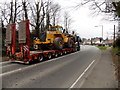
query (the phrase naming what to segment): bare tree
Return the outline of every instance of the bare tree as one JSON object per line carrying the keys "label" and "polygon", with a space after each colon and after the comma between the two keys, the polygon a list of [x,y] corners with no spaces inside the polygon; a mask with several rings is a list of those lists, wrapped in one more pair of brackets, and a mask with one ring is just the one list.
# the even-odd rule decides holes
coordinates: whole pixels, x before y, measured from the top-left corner
{"label": "bare tree", "polygon": [[27,4],[26,0],[22,0],[22,4],[24,12],[25,18],[26,19],[28,19],[28,15],[27,6],[26,2]]}
{"label": "bare tree", "polygon": [[108,20],[112,20],[110,19],[113,18],[113,20],[117,20],[118,22],[118,32],[119,30],[118,34],[120,31],[120,1],[114,2],[116,1],[106,0],[103,1],[99,0],[82,0],[84,1],[75,7],[77,7],[88,4],[89,2],[90,6],[90,9],[94,12],[92,13],[97,15],[103,13],[104,13],[108,15],[108,17],[111,17],[106,19]]}
{"label": "bare tree", "polygon": [[41,0],[41,2],[37,2],[33,5],[29,4],[30,6],[31,11],[32,15],[32,21],[34,21],[30,23],[32,27],[33,25],[34,29],[35,27],[36,37],[39,37],[39,33],[41,32],[40,28],[41,30],[41,25],[45,26],[42,24],[44,24],[45,12],[45,3]]}
{"label": "bare tree", "polygon": [[32,21],[34,22],[31,22],[31,25],[35,28],[36,36],[39,36],[39,32],[43,32],[44,30],[49,28],[50,25],[52,20],[53,20],[53,25],[55,25],[56,20],[57,22],[57,18],[56,18],[58,13],[60,9],[60,6],[58,4],[54,4],[51,0],[43,1],[41,0],[40,2],[36,2],[33,6],[30,4],[30,8],[32,13]]}
{"label": "bare tree", "polygon": [[29,1],[27,0],[21,0],[23,1],[18,3],[18,0],[14,0],[14,3],[13,0],[10,1],[12,2],[4,2],[6,3],[2,6],[0,6],[1,14],[1,21],[3,24],[14,23],[19,22],[20,20],[31,18],[30,20],[30,24],[35,30],[37,38],[38,37],[40,32],[44,31],[46,27],[46,29],[48,29],[51,22],[53,20],[53,24],[54,26],[56,22],[58,18],[57,18],[59,10],[60,10],[60,6],[58,4],[54,4],[51,0],[44,1],[42,0],[38,1],[33,4],[29,3]]}
{"label": "bare tree", "polygon": [[46,2],[46,12],[45,10],[46,18],[46,27],[44,28],[48,29],[50,24],[52,23],[54,26],[58,20],[57,16],[58,17],[59,16],[60,6],[59,4],[55,3],[50,0],[49,0],[47,1]]}
{"label": "bare tree", "polygon": [[119,11],[120,7],[120,1],[118,2],[113,2],[110,0],[101,0],[103,1],[99,0],[82,0],[84,1],[80,3],[75,7],[78,8],[83,5],[89,4],[91,6],[89,7],[92,11],[93,10],[94,15],[96,12],[97,15],[101,13],[101,12],[106,13],[111,13],[109,14],[114,13],[115,17],[118,16],[116,17],[120,17],[120,9]]}
{"label": "bare tree", "polygon": [[17,0],[14,0],[14,3],[13,0],[10,1],[12,2],[4,2],[3,6],[2,4],[0,8],[1,15],[1,19],[4,25],[4,22],[6,24],[10,23],[14,23],[17,22],[18,19],[17,18],[18,14],[19,15],[21,11],[19,8],[22,6],[20,5],[19,5]]}
{"label": "bare tree", "polygon": [[49,0],[47,1],[46,10],[46,29],[48,29],[50,24],[50,7],[51,1]]}
{"label": "bare tree", "polygon": [[70,28],[70,26],[72,22],[72,20],[68,12],[65,12],[64,15],[64,26],[67,33],[68,33],[68,31]]}
{"label": "bare tree", "polygon": [[11,6],[10,10],[11,8],[10,12],[10,16],[9,23],[13,23],[13,1],[9,2],[12,4],[10,4]]}
{"label": "bare tree", "polygon": [[61,13],[59,13],[61,8],[59,4],[54,4],[54,2],[51,6],[51,8],[52,17],[53,23],[52,21],[53,25],[56,25],[57,19],[58,21],[57,15],[59,18],[59,14]]}

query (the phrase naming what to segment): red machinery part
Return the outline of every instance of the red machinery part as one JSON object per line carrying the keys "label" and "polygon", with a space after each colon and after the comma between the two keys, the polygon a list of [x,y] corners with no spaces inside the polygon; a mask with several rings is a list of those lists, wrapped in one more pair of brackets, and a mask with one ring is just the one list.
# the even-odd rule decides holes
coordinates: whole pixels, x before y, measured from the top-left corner
{"label": "red machinery part", "polygon": [[[29,24],[29,20],[23,20],[25,21],[21,21],[19,25],[19,38],[20,48],[20,52],[24,54],[23,55],[25,58],[26,56],[29,57],[30,55],[30,31]],[[24,33],[25,34],[22,33],[23,31]]]}
{"label": "red machinery part", "polygon": [[16,44],[16,24],[12,24],[12,50],[11,48],[12,52],[11,53],[12,55],[15,54]]}

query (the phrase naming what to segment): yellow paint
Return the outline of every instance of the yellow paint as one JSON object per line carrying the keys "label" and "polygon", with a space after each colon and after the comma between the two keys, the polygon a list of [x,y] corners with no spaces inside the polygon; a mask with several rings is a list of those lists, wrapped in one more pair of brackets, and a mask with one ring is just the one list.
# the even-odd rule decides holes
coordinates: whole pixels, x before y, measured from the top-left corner
{"label": "yellow paint", "polygon": [[[68,41],[68,36],[63,33],[62,32],[62,27],[58,25],[54,26],[51,26],[51,29],[47,31],[46,32],[46,41],[45,42],[41,42],[40,39],[36,38],[34,41],[34,43],[35,45],[40,44],[49,44],[53,45],[54,41],[55,38],[59,37],[63,38],[64,43],[67,43]],[[52,30],[52,28],[53,28],[53,29]],[[55,30],[57,31],[54,31]]]}

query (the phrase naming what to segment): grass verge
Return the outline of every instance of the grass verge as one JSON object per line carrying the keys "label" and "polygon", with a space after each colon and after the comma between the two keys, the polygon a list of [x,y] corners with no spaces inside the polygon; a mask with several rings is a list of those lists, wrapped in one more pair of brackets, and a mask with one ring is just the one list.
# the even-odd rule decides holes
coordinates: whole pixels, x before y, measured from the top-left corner
{"label": "grass verge", "polygon": [[109,47],[107,46],[95,46],[97,47],[101,50],[105,50]]}

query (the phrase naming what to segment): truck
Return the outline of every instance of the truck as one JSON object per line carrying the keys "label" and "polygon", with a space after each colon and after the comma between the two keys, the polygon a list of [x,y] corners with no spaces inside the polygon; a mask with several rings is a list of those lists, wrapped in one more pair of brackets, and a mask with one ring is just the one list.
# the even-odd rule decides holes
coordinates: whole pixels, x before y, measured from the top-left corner
{"label": "truck", "polygon": [[78,51],[80,50],[80,38],[81,37],[77,36],[77,41],[76,39],[75,45],[74,47],[70,47],[59,49],[50,49],[46,50],[40,49],[30,50],[30,26],[29,28],[30,23],[29,20],[24,20],[20,22],[18,26],[19,26],[18,29],[19,29],[18,32],[18,39],[19,47],[19,51],[16,51],[16,24],[8,24],[6,30],[6,41],[7,47],[6,45],[7,50],[6,52],[8,56],[10,61],[12,62],[16,62],[28,64],[32,63],[34,61],[38,61],[40,62],[46,59],[46,58],[49,59],[53,58],[53,57],[57,58],[59,56],[65,55],[65,54]]}

